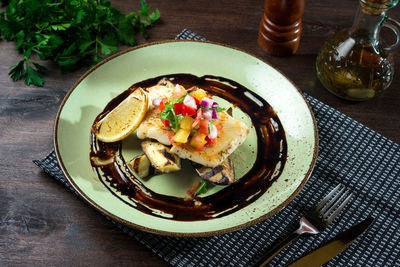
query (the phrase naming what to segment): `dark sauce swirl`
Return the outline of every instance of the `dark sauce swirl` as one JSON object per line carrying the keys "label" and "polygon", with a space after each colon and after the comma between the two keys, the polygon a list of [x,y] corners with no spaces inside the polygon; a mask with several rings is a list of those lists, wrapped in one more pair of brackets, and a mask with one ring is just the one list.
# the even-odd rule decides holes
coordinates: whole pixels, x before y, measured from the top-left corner
{"label": "dark sauce swirl", "polygon": [[[98,116],[93,124],[94,125],[132,92],[135,88],[140,87],[144,88],[156,85],[164,77],[187,88],[197,86],[232,103],[248,115],[251,119],[257,135],[257,156],[252,169],[236,182],[211,195],[189,199],[164,195],[153,191],[148,188],[138,179],[131,172],[122,156],[122,142],[106,143],[98,141],[92,132],[91,137],[91,159],[96,158],[109,162],[100,166],[91,160],[92,165],[100,180],[112,193],[127,204],[145,213],[155,216],[173,220],[185,221],[206,220],[221,217],[235,212],[255,201],[279,178],[285,165],[287,154],[287,145],[284,130],[280,121],[273,109],[263,98],[236,82],[225,78],[208,75],[200,77],[189,74],[173,74],[149,79],[135,84],[112,100]],[[118,194],[127,196],[129,201],[123,200]],[[109,187],[115,188],[112,191]]]}

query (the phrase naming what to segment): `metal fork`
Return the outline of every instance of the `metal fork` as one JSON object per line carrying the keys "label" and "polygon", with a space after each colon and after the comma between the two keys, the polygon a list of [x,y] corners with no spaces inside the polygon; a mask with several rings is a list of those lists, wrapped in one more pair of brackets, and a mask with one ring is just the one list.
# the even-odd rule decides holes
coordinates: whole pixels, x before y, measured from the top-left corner
{"label": "metal fork", "polygon": [[339,184],[318,203],[311,212],[301,218],[299,224],[300,224],[299,228],[284,239],[278,242],[278,240],[274,242],[270,249],[261,256],[253,266],[264,266],[284,248],[294,240],[303,235],[312,235],[317,234],[324,229],[338,216],[341,211],[347,204],[352,196],[351,190],[346,190],[345,185]]}

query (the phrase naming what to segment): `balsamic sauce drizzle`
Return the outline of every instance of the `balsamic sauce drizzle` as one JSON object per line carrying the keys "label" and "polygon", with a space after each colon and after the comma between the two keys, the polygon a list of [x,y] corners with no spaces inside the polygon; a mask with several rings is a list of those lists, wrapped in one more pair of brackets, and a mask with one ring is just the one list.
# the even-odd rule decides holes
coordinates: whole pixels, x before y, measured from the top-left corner
{"label": "balsamic sauce drizzle", "polygon": [[[186,88],[197,86],[234,104],[250,117],[254,126],[257,136],[257,155],[256,160],[251,170],[236,182],[209,196],[188,199],[164,195],[155,192],[146,187],[142,182],[133,175],[122,156],[122,142],[104,143],[96,139],[95,135],[91,131],[91,149],[90,156],[92,165],[100,180],[114,195],[127,204],[147,214],[172,220],[187,221],[206,220],[225,216],[243,208],[258,199],[280,175],[285,165],[287,154],[287,144],[284,130],[279,119],[273,109],[263,98],[236,82],[225,78],[208,75],[200,77],[189,74],[170,74],[138,82],[112,100],[96,118],[93,124],[94,126],[109,112],[121,102],[137,87],[147,88],[155,85],[164,77],[174,83],[178,83]],[[93,156],[103,160],[111,159],[110,163],[100,166],[93,161]],[[123,200],[115,191],[128,197],[129,201]],[[109,186],[115,189],[110,190]]]}

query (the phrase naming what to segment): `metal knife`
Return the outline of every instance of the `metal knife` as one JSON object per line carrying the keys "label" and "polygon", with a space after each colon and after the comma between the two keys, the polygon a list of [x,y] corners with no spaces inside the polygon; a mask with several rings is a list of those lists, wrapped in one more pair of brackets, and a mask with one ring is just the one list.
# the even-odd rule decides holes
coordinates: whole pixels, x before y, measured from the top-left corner
{"label": "metal knife", "polygon": [[370,226],[374,219],[371,217],[364,220],[358,224],[352,227],[345,231],[340,233],[335,237],[320,247],[301,258],[288,266],[293,267],[297,267],[304,266],[311,267],[315,266],[318,267],[324,264],[337,255],[346,248],[354,241]]}

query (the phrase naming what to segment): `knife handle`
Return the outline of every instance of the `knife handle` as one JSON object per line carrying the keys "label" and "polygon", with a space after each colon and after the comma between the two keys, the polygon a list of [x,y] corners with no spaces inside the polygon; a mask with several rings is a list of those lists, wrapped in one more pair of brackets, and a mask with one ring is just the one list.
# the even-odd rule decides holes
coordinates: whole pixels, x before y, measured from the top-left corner
{"label": "knife handle", "polygon": [[257,266],[262,267],[264,266],[291,242],[296,239],[301,235],[295,232],[293,232],[285,238],[276,240],[272,245],[258,260],[253,266]]}

